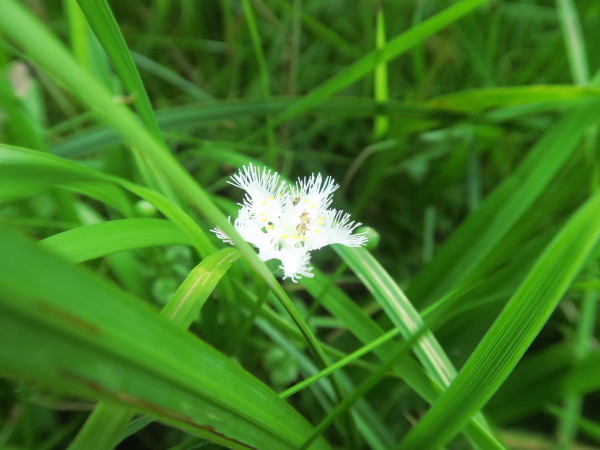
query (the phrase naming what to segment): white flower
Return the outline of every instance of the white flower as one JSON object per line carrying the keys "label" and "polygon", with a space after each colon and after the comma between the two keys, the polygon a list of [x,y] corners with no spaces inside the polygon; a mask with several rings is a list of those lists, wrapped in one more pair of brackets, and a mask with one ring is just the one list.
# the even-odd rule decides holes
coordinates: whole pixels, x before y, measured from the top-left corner
{"label": "white flower", "polygon": [[[295,283],[301,276],[312,277],[310,262],[310,252],[330,244],[341,244],[349,246],[363,246],[367,240],[364,233],[352,234],[353,230],[362,224],[350,221],[350,214],[328,208],[331,204],[333,192],[339,187],[330,176],[324,179],[318,174],[297,181],[295,185],[290,185],[280,178],[279,174],[266,168],[260,169],[250,164],[232,176],[231,184],[245,190],[246,194],[234,226],[241,236],[259,250],[260,260],[280,259],[285,278],[290,278]],[[228,236],[219,228],[211,229],[221,240],[233,244]]]}

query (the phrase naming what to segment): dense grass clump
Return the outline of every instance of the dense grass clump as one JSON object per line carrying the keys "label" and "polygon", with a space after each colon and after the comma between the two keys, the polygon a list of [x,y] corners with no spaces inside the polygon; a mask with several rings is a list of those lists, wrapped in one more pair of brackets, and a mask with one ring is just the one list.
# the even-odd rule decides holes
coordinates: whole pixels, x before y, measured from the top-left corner
{"label": "dense grass clump", "polygon": [[[294,0],[145,1],[67,0],[56,2],[2,0],[0,10],[0,447],[9,449],[322,448],[423,449],[452,448],[600,448],[600,356],[597,339],[599,283],[600,177],[597,124],[600,110],[599,3],[593,0],[519,1],[500,0],[327,2]],[[227,183],[233,173],[251,164],[291,180],[319,173],[340,183],[330,207],[349,212],[369,239],[367,247],[333,245],[311,252],[312,277],[285,280],[276,258],[266,262],[242,236],[248,231],[233,226],[244,193]],[[283,189],[288,213],[298,215],[298,225],[281,222],[307,246],[324,219],[308,216],[294,190]],[[216,228],[235,245],[227,246],[210,231]],[[279,225],[270,218],[261,232]]]}

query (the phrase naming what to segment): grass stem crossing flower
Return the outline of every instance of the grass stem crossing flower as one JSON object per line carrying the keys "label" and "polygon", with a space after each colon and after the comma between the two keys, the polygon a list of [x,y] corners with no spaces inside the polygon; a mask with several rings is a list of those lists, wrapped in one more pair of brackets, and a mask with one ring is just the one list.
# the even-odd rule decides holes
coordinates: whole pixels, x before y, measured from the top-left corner
{"label": "grass stem crossing flower", "polygon": [[[284,279],[289,278],[296,283],[301,276],[312,277],[310,262],[310,252],[330,244],[341,244],[349,246],[360,246],[365,244],[367,239],[363,233],[353,234],[354,230],[362,224],[350,220],[350,214],[334,209],[328,209],[332,201],[332,194],[339,187],[331,177],[324,178],[319,174],[297,180],[294,186],[281,179],[279,174],[266,168],[260,169],[250,164],[231,177],[231,184],[247,191],[234,225],[239,234],[260,251],[258,257],[264,261],[275,259],[280,260]],[[212,230],[221,240],[233,244],[231,240],[219,227]]]}

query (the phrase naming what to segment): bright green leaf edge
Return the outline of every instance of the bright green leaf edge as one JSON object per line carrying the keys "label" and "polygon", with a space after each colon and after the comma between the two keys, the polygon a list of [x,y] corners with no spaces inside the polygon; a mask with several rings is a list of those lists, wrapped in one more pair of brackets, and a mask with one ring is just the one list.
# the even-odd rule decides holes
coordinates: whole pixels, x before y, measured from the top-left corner
{"label": "bright green leaf edge", "polygon": [[191,245],[190,239],[183,231],[171,222],[163,219],[138,218],[136,219],[120,219],[79,227],[53,235],[41,241],[42,245],[61,254],[73,262],[81,262],[118,252],[138,248],[163,245]]}

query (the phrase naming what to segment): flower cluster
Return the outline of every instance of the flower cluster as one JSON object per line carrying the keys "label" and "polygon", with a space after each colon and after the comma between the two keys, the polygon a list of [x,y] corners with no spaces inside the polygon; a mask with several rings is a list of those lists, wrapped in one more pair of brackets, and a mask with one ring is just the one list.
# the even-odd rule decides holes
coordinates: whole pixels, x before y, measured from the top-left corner
{"label": "flower cluster", "polygon": [[[250,164],[232,176],[231,184],[246,191],[245,197],[234,223],[235,228],[242,237],[258,249],[260,259],[266,261],[274,258],[280,260],[285,279],[290,278],[295,283],[301,276],[312,277],[310,262],[310,252],[330,244],[341,244],[349,246],[363,246],[367,240],[364,234],[352,234],[353,230],[361,224],[350,221],[350,214],[334,209],[328,209],[332,200],[332,193],[339,187],[330,176],[323,179],[320,173],[297,181],[294,185],[290,185],[280,178],[279,174],[266,168],[260,169]],[[211,229],[221,240],[232,243],[228,236],[219,228]]]}

